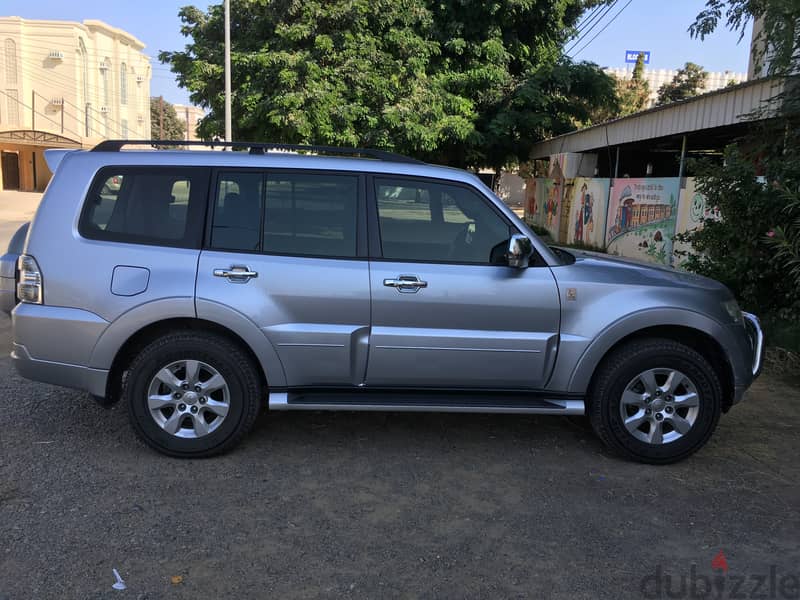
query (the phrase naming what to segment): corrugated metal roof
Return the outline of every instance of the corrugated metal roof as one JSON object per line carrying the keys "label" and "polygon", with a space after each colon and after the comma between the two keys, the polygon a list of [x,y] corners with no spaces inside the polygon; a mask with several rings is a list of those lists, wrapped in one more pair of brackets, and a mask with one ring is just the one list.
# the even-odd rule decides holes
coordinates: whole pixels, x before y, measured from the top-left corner
{"label": "corrugated metal roof", "polygon": [[765,102],[783,90],[783,80],[779,78],[762,78],[708,93],[683,101],[657,107],[546,140],[534,146],[531,158],[539,159],[563,152],[583,152],[610,146],[614,146],[741,123],[752,119],[750,113],[768,106]]}

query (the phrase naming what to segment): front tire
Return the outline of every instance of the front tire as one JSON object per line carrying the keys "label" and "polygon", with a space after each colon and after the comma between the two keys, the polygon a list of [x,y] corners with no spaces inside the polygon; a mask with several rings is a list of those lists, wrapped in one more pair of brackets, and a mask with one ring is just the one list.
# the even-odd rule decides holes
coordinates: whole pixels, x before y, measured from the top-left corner
{"label": "front tire", "polygon": [[706,359],[692,348],[669,339],[651,338],[633,341],[613,351],[599,367],[589,397],[589,416],[593,429],[606,445],[620,455],[636,461],[652,464],[667,464],[679,461],[700,449],[709,439],[717,425],[721,412],[722,390],[718,375]]}
{"label": "front tire", "polygon": [[158,338],[146,346],[133,360],[123,383],[122,398],[127,405],[134,430],[145,443],[162,453],[175,457],[196,458],[217,455],[234,447],[252,427],[262,405],[262,384],[258,371],[249,355],[229,339],[214,334],[189,330],[171,333]]}

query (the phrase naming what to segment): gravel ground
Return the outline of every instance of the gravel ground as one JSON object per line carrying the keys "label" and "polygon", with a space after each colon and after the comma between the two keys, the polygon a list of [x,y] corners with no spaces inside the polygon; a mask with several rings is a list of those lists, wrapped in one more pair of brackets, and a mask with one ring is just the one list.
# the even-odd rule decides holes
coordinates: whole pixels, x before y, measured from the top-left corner
{"label": "gravel ground", "polygon": [[[653,595],[667,574],[676,579],[692,572],[711,576],[711,559],[723,550],[730,569],[722,582],[732,585],[736,576],[768,575],[773,565],[778,577],[800,574],[800,487],[798,483],[798,389],[765,377],[757,382],[745,403],[725,417],[709,446],[682,464],[657,468],[625,462],[607,454],[580,419],[498,416],[316,413],[265,415],[243,445],[228,455],[210,460],[176,460],[157,455],[135,439],[122,406],[103,410],[83,394],[25,381],[16,375],[8,357],[10,322],[0,315],[0,599],[89,598],[474,598],[636,598],[644,592]],[[114,567],[127,582],[127,591],[112,590]]]}

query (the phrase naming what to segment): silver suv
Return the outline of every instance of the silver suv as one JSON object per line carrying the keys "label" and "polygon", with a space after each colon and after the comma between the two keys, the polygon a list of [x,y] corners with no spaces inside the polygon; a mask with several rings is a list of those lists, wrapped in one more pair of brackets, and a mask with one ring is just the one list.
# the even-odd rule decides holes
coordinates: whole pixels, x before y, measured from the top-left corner
{"label": "silver suv", "polygon": [[548,247],[473,174],[372,150],[256,144],[228,144],[238,151],[122,150],[128,142],[110,141],[88,151],[48,151],[47,158],[54,175],[28,231],[19,233],[2,259],[0,304],[13,315],[13,359],[20,374],[31,379],[84,390],[106,403],[124,401],[137,434],[156,450],[178,457],[210,456],[232,448],[249,431],[261,410],[440,411],[588,416],[595,431],[610,448],[632,459],[656,464],[680,460],[706,444],[722,413],[738,402],[761,368],[764,341],[757,318],[743,312],[722,284],[698,276],[590,253]]}

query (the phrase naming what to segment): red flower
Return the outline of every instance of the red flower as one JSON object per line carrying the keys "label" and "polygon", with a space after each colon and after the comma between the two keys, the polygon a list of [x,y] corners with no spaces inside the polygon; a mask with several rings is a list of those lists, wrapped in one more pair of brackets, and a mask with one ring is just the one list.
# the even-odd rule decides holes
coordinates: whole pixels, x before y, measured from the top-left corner
{"label": "red flower", "polygon": [[775,231],[771,229],[766,234],[767,236],[771,238],[775,237]]}

